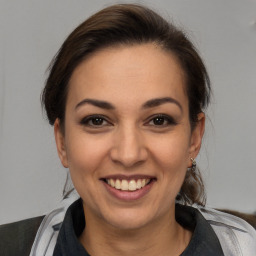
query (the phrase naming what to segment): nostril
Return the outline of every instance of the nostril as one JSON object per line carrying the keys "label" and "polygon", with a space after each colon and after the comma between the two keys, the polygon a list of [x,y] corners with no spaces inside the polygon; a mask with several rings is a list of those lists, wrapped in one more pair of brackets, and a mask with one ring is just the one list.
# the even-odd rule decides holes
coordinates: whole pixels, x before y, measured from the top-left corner
{"label": "nostril", "polygon": [[146,152],[142,152],[142,149],[138,150],[133,149],[135,150],[130,149],[130,150],[121,149],[119,150],[113,150],[111,153],[111,158],[115,163],[119,163],[124,166],[127,167],[133,167],[141,164],[146,161],[147,157],[147,153]]}

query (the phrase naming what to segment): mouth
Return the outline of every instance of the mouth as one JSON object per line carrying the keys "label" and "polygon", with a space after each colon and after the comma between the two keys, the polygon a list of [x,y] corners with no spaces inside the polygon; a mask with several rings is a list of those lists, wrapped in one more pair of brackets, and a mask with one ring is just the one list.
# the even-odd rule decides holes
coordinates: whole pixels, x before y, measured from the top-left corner
{"label": "mouth", "polygon": [[130,176],[128,177],[123,175],[119,175],[117,176],[111,176],[100,179],[103,183],[107,191],[113,196],[119,200],[126,201],[131,201],[138,200],[143,197],[150,192],[154,184],[157,179],[154,177],[138,175]]}
{"label": "mouth", "polygon": [[134,192],[135,191],[142,189],[154,180],[153,178],[145,178],[133,179],[115,178],[109,178],[107,179],[103,179],[103,181],[113,188],[117,190]]}
{"label": "mouth", "polygon": [[123,193],[127,192],[131,194],[137,192],[142,191],[149,187],[157,180],[156,177],[154,177],[146,175],[134,175],[130,176],[120,175],[112,175],[110,176],[99,179],[105,184],[106,188],[107,187],[113,191]]}
{"label": "mouth", "polygon": [[122,175],[112,175],[100,179],[106,189],[111,195],[120,200],[125,201],[132,201],[137,200],[144,197],[145,195],[149,193],[157,180],[157,178],[152,176],[146,175],[134,175],[130,176]]}

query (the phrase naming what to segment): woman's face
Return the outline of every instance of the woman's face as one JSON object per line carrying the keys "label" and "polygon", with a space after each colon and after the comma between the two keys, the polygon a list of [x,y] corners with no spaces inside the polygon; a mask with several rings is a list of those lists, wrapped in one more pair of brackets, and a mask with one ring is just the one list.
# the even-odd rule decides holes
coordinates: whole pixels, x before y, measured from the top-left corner
{"label": "woman's face", "polygon": [[75,69],[70,80],[66,106],[64,135],[61,131],[58,119],[55,123],[55,133],[58,151],[62,164],[70,169],[71,178],[76,189],[83,200],[86,220],[90,218],[96,220],[99,225],[109,224],[120,229],[132,229],[155,223],[165,217],[174,218],[175,199],[183,182],[186,171],[191,164],[191,157],[195,158],[199,150],[204,127],[204,114],[199,115],[199,123],[192,132],[189,119],[188,99],[185,92],[184,77],[182,70],[175,57],[154,44],[144,44],[132,46],[123,46],[101,50],[88,58]]}

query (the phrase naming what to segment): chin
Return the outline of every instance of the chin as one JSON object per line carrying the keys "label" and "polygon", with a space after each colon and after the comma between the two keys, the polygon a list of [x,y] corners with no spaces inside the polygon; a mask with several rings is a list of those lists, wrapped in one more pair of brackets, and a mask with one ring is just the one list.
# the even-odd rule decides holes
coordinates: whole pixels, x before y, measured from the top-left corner
{"label": "chin", "polygon": [[146,212],[142,212],[137,210],[123,210],[119,211],[115,211],[114,213],[110,213],[109,215],[104,216],[105,221],[110,225],[117,229],[122,230],[132,230],[139,229],[147,225],[152,222],[154,218],[151,214],[147,214]]}

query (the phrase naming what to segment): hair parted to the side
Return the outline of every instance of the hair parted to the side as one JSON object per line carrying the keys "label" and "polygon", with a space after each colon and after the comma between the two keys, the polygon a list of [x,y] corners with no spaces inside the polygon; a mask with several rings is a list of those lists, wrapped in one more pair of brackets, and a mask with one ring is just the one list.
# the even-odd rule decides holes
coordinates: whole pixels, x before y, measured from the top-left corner
{"label": "hair parted to the side", "polygon": [[[161,47],[165,51],[170,52],[177,58],[185,75],[185,90],[187,94],[189,102],[189,113],[191,129],[193,129],[198,120],[197,115],[206,108],[209,102],[211,92],[210,81],[204,63],[191,42],[187,37],[184,32],[165,20],[158,14],[144,6],[133,4],[118,4],[106,8],[96,13],[81,24],[69,35],[52,61],[49,70],[49,75],[42,93],[42,104],[46,111],[49,122],[52,126],[57,118],[64,128],[65,110],[66,102],[70,77],[77,66],[89,56],[94,53],[102,49],[119,45],[131,45],[149,43],[154,43]],[[203,205],[205,200],[204,186],[199,170],[193,174],[188,172],[185,179],[182,187],[177,199],[185,204],[195,204]]]}

